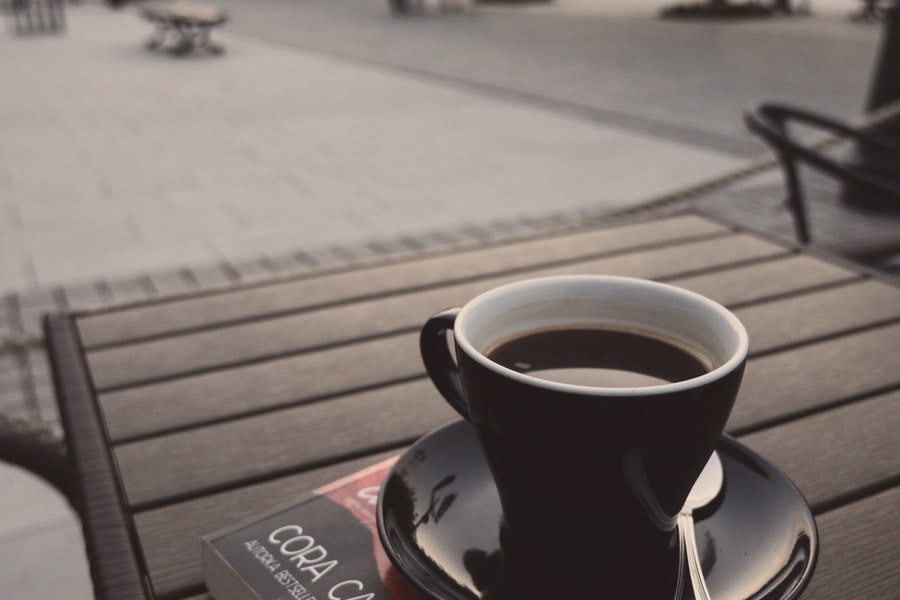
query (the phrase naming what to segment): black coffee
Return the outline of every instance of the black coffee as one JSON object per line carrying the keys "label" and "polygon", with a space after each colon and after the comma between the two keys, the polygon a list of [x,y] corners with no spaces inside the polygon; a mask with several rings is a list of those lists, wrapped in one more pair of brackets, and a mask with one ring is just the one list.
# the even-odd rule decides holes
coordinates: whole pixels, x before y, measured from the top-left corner
{"label": "black coffee", "polygon": [[710,368],[690,352],[673,344],[650,336],[616,330],[592,328],[535,331],[504,342],[485,353],[491,360],[513,370],[550,381],[585,386],[626,388],[651,386],[690,379],[706,373]]}

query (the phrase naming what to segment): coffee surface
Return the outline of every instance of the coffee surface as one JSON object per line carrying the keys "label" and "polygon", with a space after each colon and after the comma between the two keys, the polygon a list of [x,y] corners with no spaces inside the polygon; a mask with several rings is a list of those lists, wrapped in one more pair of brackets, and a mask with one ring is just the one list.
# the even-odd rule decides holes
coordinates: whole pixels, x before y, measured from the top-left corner
{"label": "coffee surface", "polygon": [[609,329],[589,328],[543,330],[527,333],[497,345],[486,353],[491,360],[510,369],[553,382],[595,387],[629,388],[653,386],[690,379],[704,374],[709,370],[695,355],[679,346],[648,335]]}

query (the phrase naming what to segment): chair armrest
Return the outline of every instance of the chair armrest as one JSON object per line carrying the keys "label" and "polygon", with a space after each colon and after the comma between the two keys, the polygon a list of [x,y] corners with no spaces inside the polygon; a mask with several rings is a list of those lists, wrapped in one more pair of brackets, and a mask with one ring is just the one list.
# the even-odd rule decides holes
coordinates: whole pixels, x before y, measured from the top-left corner
{"label": "chair armrest", "polygon": [[[768,102],[759,105],[755,111],[761,120],[777,126],[780,130],[785,131],[789,121],[795,121],[812,127],[816,127],[870,146],[875,150],[900,155],[900,142],[877,135],[877,124],[864,124],[857,127],[838,119],[802,108],[781,103]],[[893,107],[893,118],[900,118],[900,103]]]}
{"label": "chair armrest", "polygon": [[895,182],[852,167],[826,155],[820,149],[805,144],[790,136],[787,127],[788,121],[796,121],[812,127],[823,129],[843,138],[850,138],[877,152],[900,157],[900,145],[883,138],[863,127],[855,127],[839,120],[804,109],[777,103],[763,103],[744,112],[744,121],[747,127],[774,148],[783,162],[799,160],[844,182],[859,186],[871,192],[887,195],[900,201],[900,184]]}

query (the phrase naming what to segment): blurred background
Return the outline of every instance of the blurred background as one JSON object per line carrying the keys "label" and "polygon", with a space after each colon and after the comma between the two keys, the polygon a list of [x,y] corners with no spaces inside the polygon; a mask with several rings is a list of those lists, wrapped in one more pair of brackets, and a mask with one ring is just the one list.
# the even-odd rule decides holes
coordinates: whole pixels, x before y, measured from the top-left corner
{"label": "blurred background", "polygon": [[[39,320],[46,311],[116,302],[510,238],[661,202],[753,171],[772,154],[743,124],[742,111],[762,99],[785,100],[847,120],[864,112],[882,32],[881,20],[856,18],[864,3],[854,0],[813,0],[789,5],[795,12],[678,18],[661,14],[676,5],[665,0],[424,1],[400,15],[384,0],[209,0],[229,17],[210,36],[225,52],[180,54],[144,47],[154,28],[142,15],[149,2],[62,2],[58,29],[17,32],[12,0],[0,0],[0,303],[0,411],[59,426]],[[76,519],[53,489],[9,466],[0,469],[0,596],[13,598],[92,597]],[[764,207],[721,203],[707,208],[741,224],[790,239],[793,231],[778,194]]]}

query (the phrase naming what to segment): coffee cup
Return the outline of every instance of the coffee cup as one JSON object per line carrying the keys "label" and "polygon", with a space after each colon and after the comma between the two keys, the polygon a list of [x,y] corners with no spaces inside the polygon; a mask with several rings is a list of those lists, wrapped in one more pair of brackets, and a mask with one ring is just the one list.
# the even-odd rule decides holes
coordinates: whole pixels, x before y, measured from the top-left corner
{"label": "coffee cup", "polygon": [[526,280],[499,287],[430,318],[421,330],[420,349],[428,375],[449,404],[473,426],[495,482],[503,513],[501,551],[507,596],[604,592],[603,597],[671,597],[678,573],[677,516],[722,433],[738,392],[749,346],[746,330],[733,314],[714,301],[678,287],[640,279],[605,276],[562,276]]}

